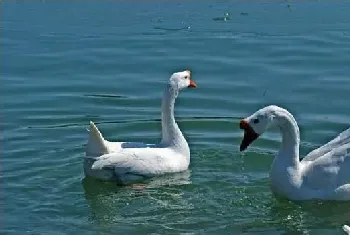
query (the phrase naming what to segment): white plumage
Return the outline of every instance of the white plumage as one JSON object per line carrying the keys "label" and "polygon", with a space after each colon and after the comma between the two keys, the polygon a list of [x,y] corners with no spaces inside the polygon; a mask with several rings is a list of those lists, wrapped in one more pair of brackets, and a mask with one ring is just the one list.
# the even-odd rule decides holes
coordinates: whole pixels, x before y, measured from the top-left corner
{"label": "white plumage", "polygon": [[286,110],[277,106],[272,105],[261,109],[250,116],[242,120],[240,124],[241,128],[245,130],[245,135],[241,145],[241,150],[243,150],[261,134],[271,127],[278,127],[282,135],[282,142],[281,147],[272,164],[270,175],[271,185],[273,192],[293,200],[308,200],[312,199],[331,200],[350,200],[350,128],[344,131],[337,137],[323,146],[310,152],[306,157],[299,161],[299,128],[293,116]]}
{"label": "white plumage", "polygon": [[84,169],[85,175],[108,180],[116,180],[123,185],[147,178],[168,173],[181,172],[187,170],[190,163],[190,150],[187,142],[181,131],[175,121],[174,114],[174,103],[179,91],[187,87],[194,87],[197,85],[190,79],[191,75],[190,71],[186,71],[174,73],[171,77],[166,87],[162,102],[162,141],[158,144],[151,144],[128,142],[110,142],[104,139],[104,138],[93,122],[90,122],[89,138],[86,148],[86,156],[84,162]]}

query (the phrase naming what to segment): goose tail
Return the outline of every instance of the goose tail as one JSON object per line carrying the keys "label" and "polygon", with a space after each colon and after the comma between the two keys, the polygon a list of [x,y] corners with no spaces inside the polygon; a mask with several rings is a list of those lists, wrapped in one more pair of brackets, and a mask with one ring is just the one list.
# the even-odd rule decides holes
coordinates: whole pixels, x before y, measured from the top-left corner
{"label": "goose tail", "polygon": [[89,134],[88,141],[86,147],[86,156],[89,157],[96,157],[100,156],[109,152],[107,147],[106,142],[101,133],[96,126],[92,121],[90,121]]}
{"label": "goose tail", "polygon": [[343,229],[346,234],[350,235],[350,226],[346,225],[343,225]]}

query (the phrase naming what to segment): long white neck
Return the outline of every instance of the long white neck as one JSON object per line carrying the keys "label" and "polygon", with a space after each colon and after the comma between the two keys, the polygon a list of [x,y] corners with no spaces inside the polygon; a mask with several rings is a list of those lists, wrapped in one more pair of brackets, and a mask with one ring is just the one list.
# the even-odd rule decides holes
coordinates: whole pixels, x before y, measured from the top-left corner
{"label": "long white neck", "polygon": [[300,173],[299,152],[299,129],[295,120],[293,116],[287,111],[283,109],[279,109],[281,110],[276,111],[276,121],[282,135],[282,144],[277,156],[274,159],[270,173],[271,187],[274,192],[278,194],[291,197],[295,196],[295,189],[300,187],[302,180]]}
{"label": "long white neck", "polygon": [[292,114],[285,110],[279,110],[277,113],[278,125],[280,129],[282,136],[282,144],[278,156],[279,160],[282,160],[285,164],[289,166],[293,166],[297,167],[299,163],[299,150],[300,138],[299,129],[297,123]]}
{"label": "long white neck", "polygon": [[162,103],[162,117],[161,115],[162,123],[162,139],[161,143],[175,148],[184,155],[189,157],[190,154],[189,149],[187,142],[178,126],[175,121],[174,114],[174,106],[178,91],[175,90],[171,85],[167,85],[167,87],[164,92]]}

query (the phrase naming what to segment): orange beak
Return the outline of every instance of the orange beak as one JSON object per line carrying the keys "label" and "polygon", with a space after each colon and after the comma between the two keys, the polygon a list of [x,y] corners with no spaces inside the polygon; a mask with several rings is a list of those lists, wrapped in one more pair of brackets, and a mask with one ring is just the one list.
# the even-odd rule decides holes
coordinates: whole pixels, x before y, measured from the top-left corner
{"label": "orange beak", "polygon": [[259,136],[252,128],[246,120],[241,120],[240,123],[240,129],[243,129],[244,131],[244,136],[240,146],[240,151],[244,151],[251,143],[259,137]]}
{"label": "orange beak", "polygon": [[197,87],[196,83],[192,80],[190,80],[190,83],[188,87],[191,88],[196,88]]}

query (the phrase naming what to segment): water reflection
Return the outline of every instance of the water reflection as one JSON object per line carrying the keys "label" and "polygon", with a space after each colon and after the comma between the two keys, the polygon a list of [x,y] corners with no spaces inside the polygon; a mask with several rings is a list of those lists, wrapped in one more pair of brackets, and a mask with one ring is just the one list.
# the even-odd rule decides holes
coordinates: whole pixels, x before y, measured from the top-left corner
{"label": "water reflection", "polygon": [[171,174],[151,179],[144,183],[121,187],[114,182],[110,182],[102,181],[91,178],[84,178],[82,181],[86,200],[90,208],[91,213],[90,218],[92,222],[97,223],[101,226],[109,226],[113,225],[117,226],[118,222],[135,224],[144,223],[148,221],[152,223],[158,223],[162,217],[184,210],[189,210],[193,207],[189,200],[184,195],[184,186],[191,184],[190,177],[192,172],[189,170],[184,172],[176,174]]}
{"label": "water reflection", "polygon": [[286,199],[278,198],[274,198],[271,204],[270,217],[271,221],[286,231],[286,234],[296,234],[296,232],[304,234],[309,234],[313,230],[321,228],[330,230],[335,228],[341,230],[341,226],[349,222],[350,214],[350,202],[334,201],[316,201],[318,200],[311,201],[293,202]]}

